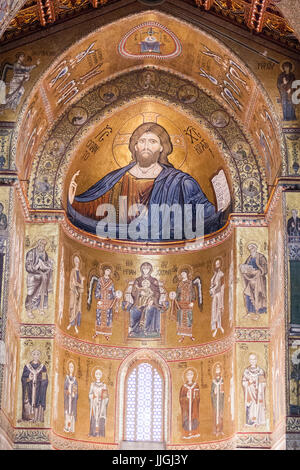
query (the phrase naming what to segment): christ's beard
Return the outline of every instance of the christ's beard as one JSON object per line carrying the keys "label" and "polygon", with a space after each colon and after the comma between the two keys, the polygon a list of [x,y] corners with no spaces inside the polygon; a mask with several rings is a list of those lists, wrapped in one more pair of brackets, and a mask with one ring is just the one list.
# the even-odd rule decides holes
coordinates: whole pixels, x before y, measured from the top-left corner
{"label": "christ's beard", "polygon": [[140,152],[136,151],[136,159],[139,166],[145,168],[149,167],[158,161],[160,155],[160,151],[158,151],[154,153],[152,151],[148,150],[149,151],[144,151]]}

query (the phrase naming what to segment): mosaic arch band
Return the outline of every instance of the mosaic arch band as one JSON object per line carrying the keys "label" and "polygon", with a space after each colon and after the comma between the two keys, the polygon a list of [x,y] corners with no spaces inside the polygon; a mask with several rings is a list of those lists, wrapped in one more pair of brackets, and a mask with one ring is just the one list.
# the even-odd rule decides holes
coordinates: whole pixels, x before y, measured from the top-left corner
{"label": "mosaic arch band", "polygon": [[[225,207],[216,212],[215,205],[209,201],[196,180],[190,175],[176,168],[169,162],[168,157],[173,151],[173,146],[169,135],[165,128],[154,122],[146,122],[137,127],[132,134],[129,141],[129,150],[131,154],[132,160],[128,165],[109,173],[80,195],[76,195],[77,183],[75,179],[79,178],[80,170],[73,175],[69,188],[67,209],[69,218],[76,227],[93,234],[104,236],[104,222],[116,226],[109,234],[109,238],[133,239],[157,241],[170,239],[174,240],[191,239],[195,237],[195,233],[201,235],[214,232],[221,228],[225,219],[224,215]],[[116,208],[116,212],[107,214],[109,205]],[[177,208],[170,213],[171,206]],[[167,222],[169,226],[166,230]]]}

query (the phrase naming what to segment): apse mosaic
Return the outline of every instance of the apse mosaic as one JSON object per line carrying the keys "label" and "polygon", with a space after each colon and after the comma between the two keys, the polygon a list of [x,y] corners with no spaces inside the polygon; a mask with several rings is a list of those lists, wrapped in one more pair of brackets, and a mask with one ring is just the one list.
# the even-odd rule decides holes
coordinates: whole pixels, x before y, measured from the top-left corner
{"label": "apse mosaic", "polygon": [[[298,71],[297,65],[276,53],[272,89],[268,95],[262,87],[271,79],[257,80],[251,63],[241,59],[220,41],[177,19],[167,23],[165,14],[150,12],[144,15],[134,15],[114,23],[114,35],[108,34],[111,24],[89,34],[87,24],[80,33],[76,28],[63,41],[57,32],[57,50],[41,38],[31,51],[29,45],[1,55],[0,70],[0,146],[0,167],[18,168],[20,182],[0,193],[0,279],[0,297],[8,278],[10,308],[6,325],[3,408],[21,444],[52,445],[57,448],[115,448],[124,440],[164,442],[171,448],[271,447],[271,433],[277,430],[285,415],[286,398],[293,416],[299,415],[299,342],[296,337],[289,350],[289,397],[285,395],[286,348],[283,283],[290,287],[291,321],[296,328],[300,317],[297,305],[300,224],[298,196],[287,193],[282,207],[282,192],[270,191],[280,171],[298,174],[298,155],[296,121],[298,110],[290,100],[291,81]],[[143,222],[144,208],[152,215],[155,204],[183,207],[188,203],[194,208],[199,201],[204,205],[204,245],[177,244],[180,237],[175,208],[170,228],[164,223],[149,236],[149,219]],[[9,240],[11,249],[10,272],[6,272],[4,244]],[[116,232],[107,232],[110,208],[114,208]],[[182,240],[194,240],[194,218]],[[286,127],[287,160],[279,125]],[[284,248],[289,258],[289,274],[285,273]],[[124,236],[124,225],[131,226],[132,237]],[[97,239],[109,238],[102,245]]]}

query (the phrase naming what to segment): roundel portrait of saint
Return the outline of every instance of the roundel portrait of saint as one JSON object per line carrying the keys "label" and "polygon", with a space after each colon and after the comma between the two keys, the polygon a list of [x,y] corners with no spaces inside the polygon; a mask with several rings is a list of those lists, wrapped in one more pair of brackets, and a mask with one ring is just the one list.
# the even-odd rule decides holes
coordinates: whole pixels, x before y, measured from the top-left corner
{"label": "roundel portrait of saint", "polygon": [[[83,191],[79,189],[85,185],[79,184],[84,176],[85,168],[77,169],[74,165],[68,189],[67,207],[69,220],[78,228],[101,237],[153,242],[189,240],[218,231],[224,224],[226,210],[229,204],[216,204],[216,198],[208,198],[200,182],[188,170],[193,167],[192,154],[196,154],[196,166],[199,166],[199,156],[190,142],[198,140],[195,133],[194,139],[189,139],[188,135],[170,120],[161,118],[158,112],[143,112],[130,119],[110,136],[112,161],[110,170]],[[202,159],[203,172],[207,171],[204,161],[205,157],[203,154]],[[216,175],[215,168],[211,168],[211,176]],[[103,165],[108,164],[105,157]],[[206,186],[212,184],[206,180]],[[101,155],[100,149],[97,155]]]}

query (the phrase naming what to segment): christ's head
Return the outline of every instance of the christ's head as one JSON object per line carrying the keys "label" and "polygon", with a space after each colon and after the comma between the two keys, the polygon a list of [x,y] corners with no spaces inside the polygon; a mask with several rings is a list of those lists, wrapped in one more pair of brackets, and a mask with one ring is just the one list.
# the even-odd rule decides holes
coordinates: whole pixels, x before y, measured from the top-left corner
{"label": "christ's head", "polygon": [[145,123],[139,126],[132,134],[129,143],[129,148],[132,154],[133,159],[142,167],[148,167],[156,162],[170,166],[172,166],[167,157],[173,150],[173,146],[169,134],[163,127],[155,123],[151,122],[149,123]]}

